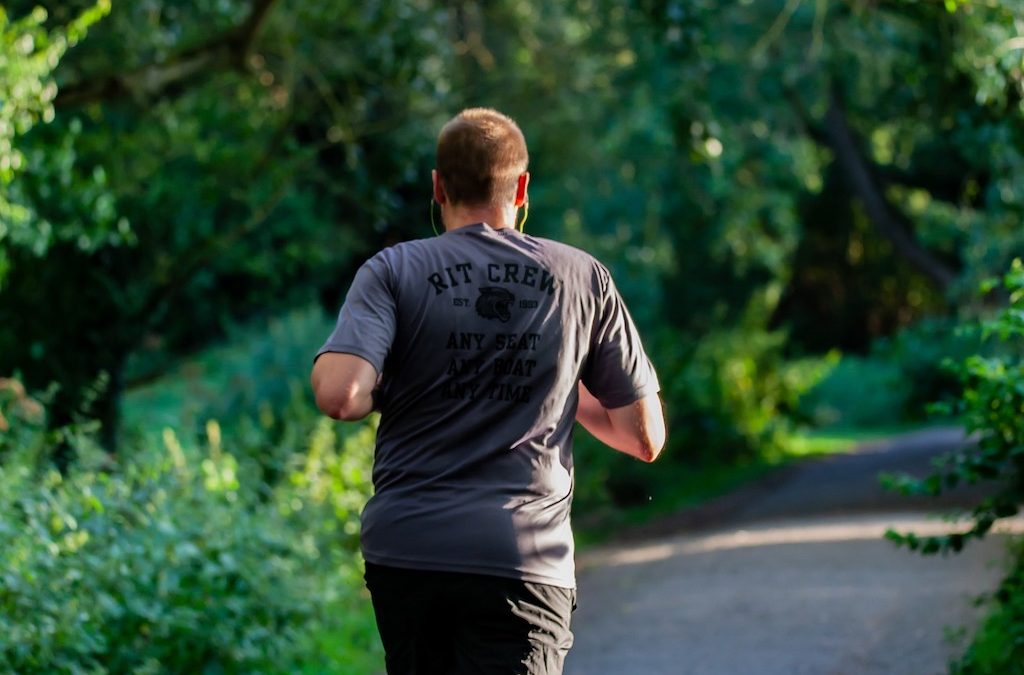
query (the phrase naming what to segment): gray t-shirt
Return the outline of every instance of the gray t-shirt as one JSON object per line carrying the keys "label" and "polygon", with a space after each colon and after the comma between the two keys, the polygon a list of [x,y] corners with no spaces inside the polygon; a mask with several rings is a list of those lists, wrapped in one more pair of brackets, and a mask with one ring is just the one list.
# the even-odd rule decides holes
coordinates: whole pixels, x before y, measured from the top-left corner
{"label": "gray t-shirt", "polygon": [[383,378],[375,401],[381,412],[373,472],[374,494],[363,511],[361,541],[366,561],[399,567],[496,575],[569,588],[575,587],[573,541],[569,517],[573,491],[572,431],[578,402],[577,382],[581,380],[606,408],[622,407],[658,391],[658,382],[633,323],[605,267],[587,253],[564,244],[478,223],[428,239],[406,242],[379,252],[359,269],[340,312],[337,326],[319,352],[352,353],[369,361]]}

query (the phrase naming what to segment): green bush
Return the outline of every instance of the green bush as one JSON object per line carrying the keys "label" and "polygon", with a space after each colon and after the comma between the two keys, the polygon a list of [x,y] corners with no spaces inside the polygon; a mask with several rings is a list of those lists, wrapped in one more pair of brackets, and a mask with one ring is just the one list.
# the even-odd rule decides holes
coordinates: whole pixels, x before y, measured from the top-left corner
{"label": "green bush", "polygon": [[890,339],[882,341],[872,350],[874,358],[894,363],[898,369],[898,380],[893,383],[904,396],[900,411],[906,420],[920,420],[926,418],[929,405],[936,401],[946,401],[958,396],[961,390],[961,379],[954,368],[946,367],[950,363],[961,363],[968,357],[979,352],[982,347],[977,331],[959,328],[954,317],[924,319],[903,330]]}
{"label": "green bush", "polygon": [[695,346],[683,343],[673,334],[655,335],[650,345],[662,386],[662,395],[668,414],[669,444],[656,470],[605,447],[580,430],[576,446],[576,511],[591,514],[642,505],[662,495],[676,503],[681,488],[664,484],[663,475],[673,469],[664,465],[716,467],[779,460],[795,427],[795,415],[800,397],[830,369],[834,357],[793,360],[784,358],[785,334],[751,327],[720,331],[706,336]]}
{"label": "green bush", "polygon": [[981,339],[995,338],[996,344],[986,346],[987,355],[977,354],[967,357],[961,364],[950,363],[949,367],[959,378],[961,389],[959,399],[952,403],[935,404],[934,411],[958,420],[978,441],[943,459],[935,473],[923,479],[901,476],[887,476],[886,484],[907,494],[936,495],[957,485],[991,481],[997,486],[992,495],[981,500],[970,512],[971,526],[964,531],[943,536],[919,538],[912,533],[904,534],[889,532],[887,536],[896,543],[927,553],[958,551],[971,539],[982,538],[998,520],[1016,515],[1024,501],[1024,264],[1018,258],[1002,281],[1009,298],[1009,305],[990,320],[978,326]]}
{"label": "green bush", "polygon": [[873,356],[842,355],[829,372],[802,400],[799,407],[802,416],[815,428],[867,428],[897,425],[905,421],[905,409],[909,394],[909,384],[901,375],[900,365],[894,361]]}
{"label": "green bush", "polygon": [[[254,438],[223,436],[218,423],[208,422],[205,437],[187,444],[166,428],[161,446],[134,447],[117,463],[94,444],[90,425],[47,433],[36,407],[9,381],[0,391],[0,417],[9,429],[0,434],[0,568],[0,672],[35,673],[294,672],[316,662],[320,672],[359,672],[332,661],[357,656],[339,647],[327,656],[312,652],[328,631],[362,635],[361,660],[374,660],[367,603],[357,584],[359,565],[354,536],[359,511],[368,494],[373,428],[356,426],[342,430],[308,407],[304,415],[283,418],[281,435],[298,438],[281,480],[271,486],[260,481],[261,474],[236,457],[236,448],[257,443]],[[78,459],[63,476],[48,461],[59,436],[74,446]],[[347,627],[341,609],[354,612],[355,628]]]}
{"label": "green bush", "polygon": [[958,395],[960,384],[957,373],[943,365],[951,360],[957,363],[980,349],[977,334],[957,329],[952,318],[931,318],[922,320],[891,337],[877,341],[867,356],[843,355],[827,375],[801,400],[800,409],[803,416],[816,427],[868,428],[875,427],[888,427],[925,420],[928,403],[939,400],[948,400]]}
{"label": "green bush", "polygon": [[[334,318],[326,315],[317,307],[310,306],[269,319],[229,328],[227,339],[184,360],[164,376],[126,391],[123,406],[123,426],[134,435],[145,434],[157,439],[165,426],[202,432],[207,419],[217,419],[227,429],[240,419],[248,417],[259,426],[270,427],[274,419],[295,411],[283,409],[299,399],[305,407],[308,385],[304,378],[311,368],[313,354],[333,328]],[[128,371],[146,372],[148,356],[136,356]]]}
{"label": "green bush", "polygon": [[[922,537],[910,532],[887,531],[886,537],[898,544],[925,554],[959,552],[970,540],[983,538],[998,520],[1016,515],[1024,501],[1024,263],[1017,258],[1001,282],[1010,303],[992,319],[967,328],[974,329],[980,351],[958,362],[950,362],[947,369],[958,378],[959,396],[954,402],[933,405],[936,412],[959,420],[977,441],[939,461],[933,474],[922,479],[905,476],[887,476],[884,480],[891,487],[907,494],[933,495],[965,483],[991,482],[993,490],[969,511],[970,525],[960,531],[945,535]],[[1021,675],[1024,671],[1024,548],[1019,540],[1016,544],[1016,564],[994,595],[991,612],[963,657],[951,665],[951,671],[958,675]],[[982,290],[991,291],[1001,284],[993,280]]]}
{"label": "green bush", "polygon": [[746,460],[752,457],[778,455],[792,431],[800,398],[826,374],[834,362],[834,357],[799,359],[787,359],[784,354],[786,337],[783,332],[741,327],[706,335],[691,353],[669,352],[670,362],[663,382],[675,433],[683,436],[682,441],[704,461],[720,463]]}

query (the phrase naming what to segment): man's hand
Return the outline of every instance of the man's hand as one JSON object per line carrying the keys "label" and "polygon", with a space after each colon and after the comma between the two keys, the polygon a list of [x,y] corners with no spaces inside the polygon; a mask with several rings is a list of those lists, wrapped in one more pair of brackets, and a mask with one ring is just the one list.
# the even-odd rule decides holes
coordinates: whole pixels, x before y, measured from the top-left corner
{"label": "man's hand", "polygon": [[311,381],[318,408],[325,414],[335,419],[353,421],[361,419],[373,410],[373,391],[379,376],[371,363],[354,354],[327,352],[318,357],[311,373]]}
{"label": "man's hand", "polygon": [[578,422],[599,440],[612,448],[638,458],[646,462],[652,462],[658,457],[665,443],[666,432],[662,405],[657,393],[620,408],[605,409],[581,382],[579,386],[579,402],[576,418]]}

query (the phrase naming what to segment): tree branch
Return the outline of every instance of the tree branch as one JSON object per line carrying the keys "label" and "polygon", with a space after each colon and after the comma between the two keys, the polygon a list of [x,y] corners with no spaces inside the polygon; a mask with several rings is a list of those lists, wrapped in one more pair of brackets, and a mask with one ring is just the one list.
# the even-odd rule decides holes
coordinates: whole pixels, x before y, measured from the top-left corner
{"label": "tree branch", "polygon": [[809,123],[809,117],[797,98],[791,97],[791,101],[813,140],[831,149],[843,173],[852,192],[863,204],[867,215],[877,231],[889,241],[898,253],[939,288],[944,290],[956,280],[956,273],[952,268],[917,241],[904,217],[888,203],[881,188],[877,183],[868,159],[862,155],[853,132],[849,125],[838,93],[834,91],[830,94],[829,104],[821,130]]}
{"label": "tree branch", "polygon": [[[929,154],[915,152],[911,167],[905,169],[894,165],[881,166],[872,164],[871,172],[882,185],[899,185],[927,190],[934,199],[958,206],[962,201],[964,182],[967,177],[972,177],[985,185],[988,181],[988,176],[979,173],[971,174],[971,169],[963,159],[943,145],[938,150]],[[783,92],[794,113],[801,132],[819,145],[830,148],[832,144],[820,122],[815,120],[794,88],[783,85]]]}
{"label": "tree branch", "polygon": [[139,99],[158,97],[169,93],[175,87],[182,88],[199,80],[206,74],[222,69],[243,68],[257,36],[273,8],[281,0],[253,0],[250,12],[242,23],[200,44],[182,51],[159,63],[148,64],[123,73],[116,73],[90,80],[74,83],[61,87],[55,100],[55,106],[59,109],[79,106],[94,102],[114,100],[130,96]]}

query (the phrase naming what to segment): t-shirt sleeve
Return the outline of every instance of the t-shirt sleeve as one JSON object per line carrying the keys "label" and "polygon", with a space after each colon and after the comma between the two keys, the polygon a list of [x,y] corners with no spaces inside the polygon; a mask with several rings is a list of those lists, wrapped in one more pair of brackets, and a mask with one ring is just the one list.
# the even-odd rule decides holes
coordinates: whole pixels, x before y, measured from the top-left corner
{"label": "t-shirt sleeve", "polygon": [[348,353],[361,357],[373,365],[378,374],[382,373],[385,360],[391,348],[396,328],[396,305],[390,269],[386,260],[382,254],[378,254],[362,265],[355,275],[340,312],[335,328],[314,359],[327,352]]}
{"label": "t-shirt sleeve", "polygon": [[616,408],[625,406],[660,391],[660,386],[654,369],[643,348],[639,334],[627,309],[608,272],[602,268],[600,277],[601,287],[589,353],[581,377],[583,383],[605,408]]}

